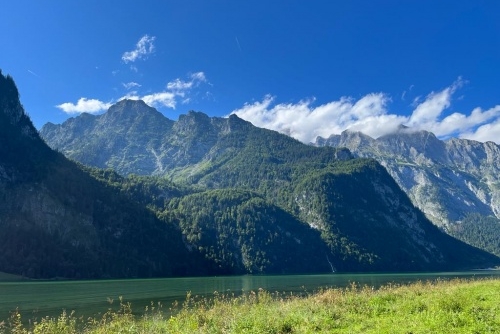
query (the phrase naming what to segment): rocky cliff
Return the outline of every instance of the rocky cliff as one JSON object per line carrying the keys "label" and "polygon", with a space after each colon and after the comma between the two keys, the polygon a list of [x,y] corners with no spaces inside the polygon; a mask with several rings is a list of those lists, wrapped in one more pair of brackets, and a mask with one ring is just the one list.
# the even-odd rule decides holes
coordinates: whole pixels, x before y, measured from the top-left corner
{"label": "rocky cliff", "polygon": [[470,212],[478,213],[485,216],[493,215],[500,219],[500,146],[492,142],[481,143],[469,140],[453,138],[446,141],[441,141],[432,133],[425,131],[415,131],[402,127],[399,132],[374,139],[361,133],[346,131],[339,135],[334,135],[327,139],[318,138],[315,145],[322,146],[347,147],[355,156],[375,158],[385,167],[398,184],[408,195],[414,204],[418,207],[438,226],[446,226],[461,219]]}
{"label": "rocky cliff", "polygon": [[401,126],[398,132],[374,139],[362,133],[346,131],[339,135],[334,135],[328,138],[317,138],[315,146],[347,147],[355,156],[374,158],[383,165],[416,206],[421,209],[432,222],[454,236],[470,244],[500,255],[500,146],[492,142],[481,143],[476,141],[453,138],[444,141],[440,140],[432,133],[425,131],[417,131]]}

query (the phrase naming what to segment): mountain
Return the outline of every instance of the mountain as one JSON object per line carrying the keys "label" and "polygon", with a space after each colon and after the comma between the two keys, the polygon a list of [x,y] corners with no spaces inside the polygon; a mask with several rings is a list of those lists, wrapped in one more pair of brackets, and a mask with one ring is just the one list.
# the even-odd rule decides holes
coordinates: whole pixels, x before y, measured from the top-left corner
{"label": "mountain", "polygon": [[[187,115],[181,115],[178,122],[171,121],[153,108],[149,107],[142,101],[122,100],[110,108],[105,114],[96,116],[83,114],[75,118],[71,118],[62,125],[56,125],[49,123],[43,126],[40,133],[49,145],[56,150],[60,151],[70,158],[88,165],[104,168],[112,168],[123,175],[134,173],[140,175],[162,175],[173,169],[188,166],[200,161],[206,155],[217,140],[217,133],[231,130],[222,128],[228,125],[218,120],[211,120],[203,113],[191,112]],[[82,138],[86,138],[82,144]]]}
{"label": "mountain", "polygon": [[[155,109],[148,107],[144,102],[138,103],[133,101],[125,100],[110,108],[106,114],[101,116],[95,116],[85,113],[76,118],[70,118],[63,127],[49,123],[45,125],[41,131],[42,136],[55,150],[60,150],[64,147],[63,153],[70,158],[88,165],[97,166],[103,168],[112,167],[123,174],[133,173],[144,175],[163,172],[162,158],[158,155],[161,150],[161,134],[169,132],[174,124]],[[80,141],[85,138],[84,142]]]}
{"label": "mountain", "polygon": [[[281,209],[267,202],[254,193],[231,190],[210,192],[186,185],[178,185],[164,179],[133,175],[126,178],[109,169],[90,168],[71,161],[48,147],[38,134],[19,102],[19,94],[12,78],[0,75],[0,249],[0,271],[34,278],[107,278],[266,273],[315,273],[332,271],[325,257],[314,261],[315,256],[328,252],[319,233]],[[146,105],[139,103],[108,116],[116,121],[126,117],[130,123],[141,116],[140,109]],[[220,205],[211,207],[208,215],[205,200],[218,199]],[[84,127],[90,115],[83,115],[77,122]],[[149,126],[162,125],[151,119],[146,119],[144,124]],[[222,218],[218,226],[211,226],[211,218]],[[188,152],[179,159],[186,159],[193,152]],[[219,216],[226,209],[227,216]]]}
{"label": "mountain", "polygon": [[[116,188],[127,194],[130,184],[141,184],[140,177],[151,183],[170,181],[185,188],[186,192],[174,196],[168,195],[158,202],[158,195],[152,195],[151,200],[158,217],[173,222],[181,231],[190,250],[196,249],[226,273],[300,272],[398,270],[438,270],[476,267],[498,263],[498,258],[458,241],[439,230],[414,206],[382,166],[372,159],[355,159],[348,150],[328,147],[313,147],[276,132],[258,128],[234,115],[227,118],[218,118],[192,111],[175,121],[161,118],[158,112],[139,101],[124,100],[119,102],[102,115],[82,115],[68,120],[60,125],[46,124],[40,133],[50,146],[71,158],[98,168],[111,168],[124,176],[123,181],[116,182]],[[137,194],[130,197],[147,204],[149,195]],[[151,130],[148,124],[154,124],[162,131]],[[147,193],[158,194],[152,187]]]}
{"label": "mountain", "polygon": [[[432,133],[425,131],[414,131],[408,128],[402,127],[397,132],[374,139],[360,132],[345,131],[339,135],[333,135],[326,139],[318,137],[315,146],[347,147],[355,156],[374,158],[382,164],[410,198],[415,206],[421,209],[431,221],[448,232],[474,245],[488,250],[500,256],[500,146],[492,142],[481,143],[476,141],[454,138],[444,141],[440,140]],[[491,220],[496,221],[496,229],[492,229]],[[482,228],[488,236],[482,235]],[[471,220],[476,222],[474,229]],[[486,244],[484,238],[489,240]]]}
{"label": "mountain", "polygon": [[0,271],[35,278],[52,278],[57,277],[74,278],[132,277],[195,275],[210,273],[210,264],[198,253],[190,251],[184,243],[180,231],[174,226],[158,219],[152,211],[114,190],[106,184],[97,180],[75,163],[49,148],[39,136],[19,101],[19,94],[12,78],[3,76],[0,71],[0,254]]}

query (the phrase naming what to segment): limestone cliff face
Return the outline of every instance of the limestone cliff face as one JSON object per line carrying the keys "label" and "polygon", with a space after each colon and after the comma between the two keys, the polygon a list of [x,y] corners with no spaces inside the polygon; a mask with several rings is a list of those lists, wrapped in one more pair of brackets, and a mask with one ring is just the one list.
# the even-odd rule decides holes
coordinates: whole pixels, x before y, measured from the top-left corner
{"label": "limestone cliff face", "polygon": [[201,163],[205,160],[209,160],[214,153],[213,149],[219,139],[241,126],[245,126],[245,122],[232,116],[227,119],[221,118],[210,118],[205,113],[191,111],[185,115],[181,115],[176,122],[168,119],[155,109],[148,106],[142,101],[122,100],[110,108],[105,114],[96,116],[87,114],[83,114],[75,118],[71,118],[60,125],[56,125],[49,123],[43,126],[40,133],[49,146],[70,158],[88,165],[104,168],[112,168],[123,175],[133,174],[146,175],[163,175],[173,169]]}
{"label": "limestone cliff face", "polygon": [[173,122],[141,101],[123,100],[111,107],[107,113],[98,116],[85,114],[69,119],[62,125],[46,124],[41,130],[40,134],[53,149],[60,151],[69,157],[85,164],[105,168],[113,168],[123,173],[149,174],[160,173],[163,169],[162,159],[158,154],[161,148],[163,136],[171,130]]}
{"label": "limestone cliff face", "polygon": [[327,139],[318,138],[315,145],[322,146],[348,147],[355,156],[375,158],[385,167],[398,184],[408,195],[414,204],[424,212],[436,225],[445,227],[449,224],[459,221],[468,213],[478,213],[484,216],[493,215],[500,219],[500,146],[492,142],[481,143],[474,141],[454,138],[443,142],[427,131],[413,131],[402,127],[399,132],[374,139],[361,133],[346,131],[339,135],[334,135]]}

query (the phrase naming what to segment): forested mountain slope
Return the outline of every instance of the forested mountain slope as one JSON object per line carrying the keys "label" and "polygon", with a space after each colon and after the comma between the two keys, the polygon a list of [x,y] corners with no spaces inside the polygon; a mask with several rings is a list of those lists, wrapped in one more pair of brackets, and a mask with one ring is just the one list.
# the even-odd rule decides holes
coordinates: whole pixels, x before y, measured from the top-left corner
{"label": "forested mountain slope", "polygon": [[[158,132],[146,128],[151,122],[161,123],[158,113],[140,101],[123,100],[111,107],[107,113],[98,116],[82,115],[59,125],[48,124],[40,131],[48,144],[72,158],[100,167],[110,167],[122,174],[143,174],[161,180],[165,178],[191,190],[179,196],[166,196],[162,204],[152,198],[159,216],[176,222],[190,248],[197,248],[206,258],[216,262],[220,268],[229,272],[286,272],[280,265],[289,264],[287,271],[322,270],[362,271],[367,270],[438,270],[476,267],[498,263],[497,258],[462,243],[440,231],[417,210],[382,166],[372,159],[354,159],[349,150],[326,147],[311,147],[276,132],[258,128],[234,115],[227,118],[211,118],[200,112],[189,112],[177,121],[163,120],[164,131]],[[288,255],[280,249],[299,245],[296,238],[303,244]],[[107,147],[102,154],[86,145],[87,140],[94,143],[92,147]],[[122,179],[126,183],[136,175]],[[302,263],[294,265],[292,258]],[[124,185],[117,185],[126,193]],[[132,147],[134,142],[143,143]],[[86,126],[77,126],[85,121]]]}

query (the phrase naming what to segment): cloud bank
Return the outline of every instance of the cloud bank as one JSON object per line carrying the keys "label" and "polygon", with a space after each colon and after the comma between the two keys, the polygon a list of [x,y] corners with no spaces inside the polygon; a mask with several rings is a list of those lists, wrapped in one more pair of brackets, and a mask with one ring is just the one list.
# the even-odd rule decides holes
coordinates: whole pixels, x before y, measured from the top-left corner
{"label": "cloud bank", "polygon": [[155,38],[154,36],[145,35],[137,42],[135,50],[130,51],[126,52],[122,55],[122,59],[125,63],[134,62],[139,59],[145,59],[149,55],[153,53],[155,49],[153,42],[154,42]]}
{"label": "cloud bank", "polygon": [[[164,90],[147,94],[141,94],[137,91],[129,91],[126,95],[119,98],[115,101],[120,101],[124,99],[138,100],[142,100],[151,107],[160,108],[164,107],[168,108],[175,109],[178,103],[187,103],[191,101],[191,93],[202,84],[208,82],[204,72],[197,72],[189,75],[188,80],[184,80],[177,78],[167,83]],[[55,106],[69,114],[76,114],[85,112],[95,114],[107,110],[114,102],[106,103],[96,99],[89,99],[82,97],[75,103],[68,102]],[[123,85],[125,89],[139,88],[141,85],[135,82],[130,82]]]}
{"label": "cloud bank", "polygon": [[347,97],[318,106],[313,105],[314,100],[304,100],[297,103],[287,104],[274,104],[275,98],[270,95],[265,96],[262,101],[247,103],[242,107],[231,112],[257,126],[277,131],[291,136],[305,143],[314,142],[318,136],[327,137],[333,134],[339,134],[345,130],[360,131],[374,138],[393,132],[401,125],[405,125],[417,130],[425,130],[430,131],[440,138],[457,137],[483,141],[493,141],[500,144],[500,104],[487,110],[476,108],[468,114],[455,112],[443,117],[443,112],[450,108],[453,94],[465,83],[460,78],[452,84],[441,91],[429,93],[422,102],[417,101],[413,111],[409,117],[388,112],[389,96],[383,93],[375,93],[369,94],[357,100]]}

